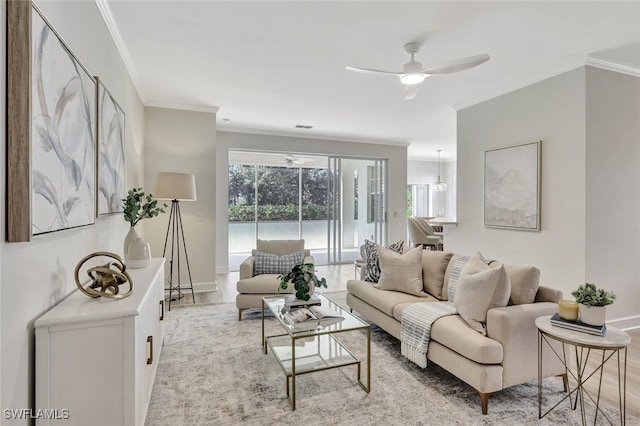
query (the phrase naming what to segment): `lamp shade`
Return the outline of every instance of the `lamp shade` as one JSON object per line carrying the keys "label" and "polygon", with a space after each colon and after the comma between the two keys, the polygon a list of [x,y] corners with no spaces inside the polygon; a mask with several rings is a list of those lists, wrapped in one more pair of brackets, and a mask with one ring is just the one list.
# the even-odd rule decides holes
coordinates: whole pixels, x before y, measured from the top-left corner
{"label": "lamp shade", "polygon": [[196,193],[195,176],[191,174],[163,172],[158,174],[154,196],[158,199],[164,199],[186,201],[196,201],[197,199]]}

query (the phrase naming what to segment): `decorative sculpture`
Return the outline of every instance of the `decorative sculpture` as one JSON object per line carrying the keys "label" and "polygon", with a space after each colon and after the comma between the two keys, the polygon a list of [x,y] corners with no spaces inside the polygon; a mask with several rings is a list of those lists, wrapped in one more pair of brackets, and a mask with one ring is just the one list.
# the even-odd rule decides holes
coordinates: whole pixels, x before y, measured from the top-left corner
{"label": "decorative sculpture", "polygon": [[[86,295],[93,298],[104,297],[117,300],[126,298],[133,293],[133,281],[126,270],[126,266],[124,262],[117,254],[109,252],[95,252],[83,258],[77,265],[74,273],[76,284],[80,290]],[[79,273],[83,265],[89,260],[95,257],[109,257],[115,260],[102,265],[95,266],[85,270],[90,279],[82,284],[79,279]],[[125,293],[120,294],[120,286],[127,283],[129,284],[129,290]]]}

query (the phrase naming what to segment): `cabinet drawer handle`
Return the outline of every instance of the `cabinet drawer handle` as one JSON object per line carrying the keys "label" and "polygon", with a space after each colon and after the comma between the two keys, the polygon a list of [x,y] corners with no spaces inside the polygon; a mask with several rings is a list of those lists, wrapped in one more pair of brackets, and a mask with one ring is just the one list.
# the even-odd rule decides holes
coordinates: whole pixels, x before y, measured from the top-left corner
{"label": "cabinet drawer handle", "polygon": [[161,306],[161,310],[160,321],[163,321],[164,319],[164,300],[162,300],[159,302]]}
{"label": "cabinet drawer handle", "polygon": [[153,336],[148,336],[147,338],[147,342],[149,345],[149,352],[150,354],[147,360],[147,365],[151,365],[153,362]]}

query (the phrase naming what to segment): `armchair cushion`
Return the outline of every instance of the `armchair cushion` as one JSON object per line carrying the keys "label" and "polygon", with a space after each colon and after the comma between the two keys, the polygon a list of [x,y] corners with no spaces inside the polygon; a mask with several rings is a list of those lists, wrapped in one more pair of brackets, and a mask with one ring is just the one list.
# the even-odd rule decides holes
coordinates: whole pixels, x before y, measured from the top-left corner
{"label": "armchair cushion", "polygon": [[297,264],[301,263],[303,258],[303,251],[298,251],[293,253],[280,256],[275,254],[258,251],[256,253],[254,264],[254,275],[271,274],[285,274],[291,271],[292,268]]}
{"label": "armchair cushion", "polygon": [[259,252],[275,254],[280,256],[289,254],[304,250],[304,239],[296,240],[264,240],[258,239],[256,246],[256,251]]}

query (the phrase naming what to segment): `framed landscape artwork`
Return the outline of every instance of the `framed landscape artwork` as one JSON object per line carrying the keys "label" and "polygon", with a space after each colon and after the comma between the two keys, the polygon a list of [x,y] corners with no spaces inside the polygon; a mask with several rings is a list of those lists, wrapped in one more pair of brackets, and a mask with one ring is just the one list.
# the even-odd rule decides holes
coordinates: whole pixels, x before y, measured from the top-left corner
{"label": "framed landscape artwork", "polygon": [[8,129],[7,153],[8,211],[7,241],[29,241],[31,236],[94,224],[96,215],[96,82],[34,4],[30,2],[9,2],[7,10],[8,24]]}
{"label": "framed landscape artwork", "polygon": [[493,149],[485,151],[484,188],[484,227],[490,227],[534,231],[540,231],[540,179],[541,141],[533,141],[516,145]]}
{"label": "framed landscape artwork", "polygon": [[98,192],[97,206],[99,215],[118,213],[123,212],[122,201],[125,196],[125,115],[123,110],[104,86],[99,78],[95,76],[97,85],[98,119]]}

